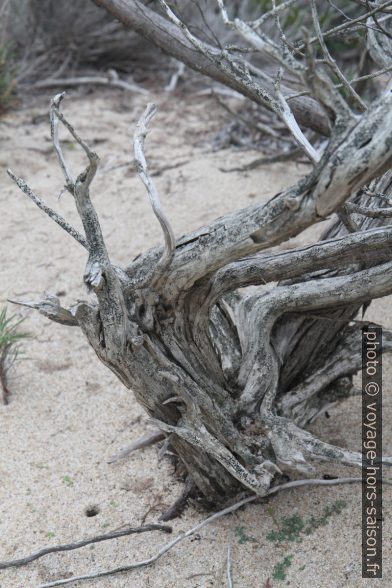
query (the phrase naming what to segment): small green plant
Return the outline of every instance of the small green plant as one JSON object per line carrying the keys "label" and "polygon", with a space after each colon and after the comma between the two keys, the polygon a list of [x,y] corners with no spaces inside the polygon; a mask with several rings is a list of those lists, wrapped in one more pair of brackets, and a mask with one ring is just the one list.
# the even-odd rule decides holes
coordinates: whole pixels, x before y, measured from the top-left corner
{"label": "small green plant", "polygon": [[306,526],[304,529],[305,534],[309,535],[316,529],[327,524],[330,517],[335,514],[340,514],[345,506],[346,506],[346,502],[342,500],[336,500],[332,505],[328,505],[324,508],[323,513],[320,517],[315,517],[312,515],[307,522]]}
{"label": "small green plant", "polygon": [[277,580],[285,580],[286,578],[286,572],[288,568],[291,564],[292,563],[293,555],[288,555],[282,560],[278,562],[274,565],[272,577]]}
{"label": "small green plant", "polygon": [[67,486],[71,487],[73,484],[74,483],[72,479],[69,475],[65,475],[64,477],[63,475],[63,480]]}
{"label": "small green plant", "polygon": [[243,544],[247,542],[257,542],[257,540],[253,537],[246,535],[244,528],[245,527],[236,527],[235,532],[236,535],[238,539],[238,544]]}
{"label": "small green plant", "polygon": [[278,542],[288,541],[292,542],[297,541],[301,541],[300,534],[303,530],[305,526],[303,519],[299,515],[295,514],[290,517],[286,517],[282,519],[281,526],[277,531],[271,531],[267,534],[267,538],[269,541]]}
{"label": "small green plant", "polygon": [[[337,500],[332,504],[325,507],[322,514],[318,517],[312,515],[305,521],[300,515],[296,514],[289,517],[284,517],[279,524],[275,518],[272,508],[269,512],[278,528],[278,530],[274,530],[269,532],[266,537],[269,541],[280,543],[285,541],[294,542],[302,542],[303,538],[300,535],[310,535],[318,528],[327,524],[329,519],[332,515],[341,513],[346,504],[343,500]],[[277,580],[285,580],[287,568],[290,566],[293,556],[289,555],[274,565],[272,577]],[[305,568],[305,564],[298,569],[302,572]]]}
{"label": "small green plant", "polygon": [[327,524],[329,519],[332,515],[341,513],[346,504],[343,500],[337,500],[331,505],[327,505],[324,509],[322,515],[318,517],[312,516],[305,522],[302,517],[297,514],[295,514],[290,517],[286,517],[281,520],[280,526],[277,531],[274,530],[269,532],[266,537],[269,541],[278,542],[278,543],[286,541],[295,542],[301,542],[302,540],[301,534],[309,535],[318,528]]}
{"label": "small green plant", "polygon": [[21,341],[29,337],[28,333],[19,331],[19,327],[24,319],[19,319],[14,315],[7,317],[7,309],[5,306],[0,312],[0,382],[4,404],[8,404],[8,398],[10,394],[8,386],[8,378],[10,370],[16,361],[22,357],[21,348]]}

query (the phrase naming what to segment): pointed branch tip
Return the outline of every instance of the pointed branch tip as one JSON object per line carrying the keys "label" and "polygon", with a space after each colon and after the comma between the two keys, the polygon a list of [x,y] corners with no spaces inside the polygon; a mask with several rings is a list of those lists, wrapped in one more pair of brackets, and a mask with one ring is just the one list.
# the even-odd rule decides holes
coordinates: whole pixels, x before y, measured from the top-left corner
{"label": "pointed branch tip", "polygon": [[154,213],[160,224],[163,232],[165,243],[165,250],[161,259],[160,263],[165,265],[170,261],[175,249],[175,238],[173,230],[170,223],[163,210],[157,189],[149,173],[147,163],[144,152],[144,144],[146,136],[148,132],[148,125],[151,120],[157,111],[157,106],[153,103],[148,103],[146,109],[136,125],[136,129],[134,135],[134,155],[136,171],[145,187]]}

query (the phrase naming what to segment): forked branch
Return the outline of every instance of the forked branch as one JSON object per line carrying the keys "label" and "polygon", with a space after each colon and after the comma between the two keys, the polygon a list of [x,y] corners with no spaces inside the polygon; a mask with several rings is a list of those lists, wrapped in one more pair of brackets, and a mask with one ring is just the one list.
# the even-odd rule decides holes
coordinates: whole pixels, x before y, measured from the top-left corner
{"label": "forked branch", "polygon": [[85,249],[89,249],[88,243],[83,235],[82,235],[61,216],[52,209],[39,197],[35,194],[24,180],[16,175],[8,168],[7,172],[9,176],[25,195],[31,200],[56,223],[82,245]]}
{"label": "forked branch", "polygon": [[164,235],[165,245],[165,250],[160,263],[164,268],[170,260],[174,252],[175,246],[175,237],[171,226],[163,210],[156,187],[149,173],[144,151],[144,144],[148,131],[148,125],[158,109],[153,103],[149,103],[144,113],[138,122],[134,136],[134,152],[136,169],[146,189],[153,211],[161,226]]}

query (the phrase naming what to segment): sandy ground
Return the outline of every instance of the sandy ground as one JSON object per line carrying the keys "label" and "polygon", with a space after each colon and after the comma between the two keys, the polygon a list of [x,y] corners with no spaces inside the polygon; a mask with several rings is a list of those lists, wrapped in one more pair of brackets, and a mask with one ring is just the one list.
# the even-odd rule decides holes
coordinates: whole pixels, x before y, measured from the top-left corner
{"label": "sandy ground", "polygon": [[[26,347],[28,360],[19,363],[12,384],[11,404],[0,407],[0,559],[18,558],[44,546],[73,541],[131,524],[156,521],[160,513],[172,503],[182,489],[168,461],[157,462],[157,448],[147,448],[114,465],[107,465],[108,458],[146,430],[146,417],[129,393],[97,359],[77,329],[58,326],[32,311],[24,310],[25,328],[33,335]],[[209,588],[225,586],[225,564],[227,545],[232,545],[234,587],[261,588],[274,586],[360,587],[368,584],[360,578],[361,536],[360,485],[290,491],[272,498],[267,505],[251,506],[217,522],[179,545],[152,567],[85,583],[99,587]],[[60,195],[64,183],[50,147],[46,97],[0,120],[1,275],[0,305],[9,297],[33,299],[44,291],[57,293],[66,304],[83,296],[82,277],[85,261],[85,251],[48,219],[9,182],[4,171],[8,165],[75,225],[80,227],[70,195]],[[237,207],[264,200],[305,173],[305,166],[278,164],[246,174],[224,174],[217,168],[250,161],[257,155],[229,150],[211,153],[210,138],[222,126],[222,115],[210,97],[201,99],[156,95],[159,111],[146,147],[152,170],[180,164],[155,178],[177,236]],[[147,198],[131,164],[131,133],[144,105],[143,100],[123,94],[93,94],[81,98],[71,93],[66,103],[66,113],[89,143],[94,144],[101,157],[101,169],[95,182],[94,199],[112,258],[122,264],[161,239],[160,229],[148,205]],[[127,564],[153,555],[170,537],[156,532],[119,539],[67,553],[49,555],[25,567],[0,572],[0,588],[31,588],[54,579]],[[315,423],[314,432],[329,441],[358,450],[360,443],[360,400],[354,398]],[[300,541],[275,544],[266,535],[279,526],[282,518],[297,514],[306,521],[311,515],[321,516],[326,505],[345,500],[346,507]],[[384,579],[373,584],[391,587],[391,494],[387,487],[384,496]],[[392,454],[391,422],[391,361],[385,358],[384,451]],[[175,533],[189,529],[206,515],[193,505],[172,525]],[[371,316],[392,328],[391,300],[385,299],[372,305]],[[73,142],[68,143],[65,151],[74,170],[81,170],[81,154]],[[273,579],[275,565],[292,555],[285,580]],[[87,518],[85,510],[94,505],[100,513]],[[307,234],[293,242],[305,241]]]}

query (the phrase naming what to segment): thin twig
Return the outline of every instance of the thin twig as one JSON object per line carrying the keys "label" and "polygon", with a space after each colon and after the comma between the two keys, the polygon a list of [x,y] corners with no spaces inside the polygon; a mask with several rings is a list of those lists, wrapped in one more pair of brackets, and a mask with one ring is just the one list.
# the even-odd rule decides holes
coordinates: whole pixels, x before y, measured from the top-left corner
{"label": "thin twig", "polygon": [[298,145],[307,156],[314,164],[320,161],[321,155],[311,144],[305,136],[299,126],[287,102],[280,89],[280,74],[277,78],[275,86],[277,97],[282,108],[281,113],[281,118],[285,123],[291,134]]}
{"label": "thin twig", "polygon": [[145,434],[137,439],[110,458],[107,463],[111,464],[119,460],[124,458],[131,453],[139,449],[144,448],[157,443],[165,438],[165,436],[160,430],[156,430]]}
{"label": "thin twig", "polygon": [[183,62],[179,62],[176,70],[165,87],[164,90],[167,92],[172,92],[176,89],[179,79],[182,78],[185,70],[185,65]]}
{"label": "thin twig", "polygon": [[155,114],[157,110],[155,104],[149,103],[144,112],[137,125],[134,137],[134,152],[136,169],[147,191],[153,211],[161,226],[164,235],[165,245],[165,250],[160,262],[164,265],[170,261],[175,249],[175,236],[169,221],[166,216],[163,210],[156,187],[149,173],[147,164],[144,153],[144,144],[146,136],[148,132],[148,125]]}
{"label": "thin twig", "polygon": [[[376,28],[376,30],[380,31],[381,33],[390,39],[392,39],[392,35],[381,25],[378,19],[377,13],[376,13],[372,15],[372,19],[375,24]],[[368,0],[366,2],[368,8],[369,8],[369,4]]]}
{"label": "thin twig", "polygon": [[[327,37],[337,34],[355,24],[367,19],[377,13],[392,5],[392,0],[387,0],[387,1],[377,6],[372,10],[367,12],[360,16],[326,31],[322,35],[324,39]],[[313,44],[319,40],[317,35],[309,39],[308,43]],[[305,49],[306,43],[301,43],[298,47],[301,50]]]}
{"label": "thin twig", "polygon": [[59,138],[59,120],[55,112],[60,109],[61,103],[65,95],[65,91],[54,96],[51,101],[50,110],[50,123],[52,142],[59,161],[60,166],[64,174],[68,190],[73,193],[75,181],[72,176],[64,157]]}
{"label": "thin twig", "polygon": [[[212,62],[215,67],[242,85],[244,84],[244,74],[246,77],[247,85],[258,94],[258,98],[271,108],[274,112],[279,113],[280,107],[276,100],[272,96],[267,89],[259,85],[260,84],[251,77],[249,70],[252,66],[246,62],[239,63],[235,60],[231,59],[227,52],[213,48],[205,43],[199,38],[194,36],[184,22],[179,19],[170,7],[165,0],[158,0],[165,13],[168,18],[183,34],[186,38],[193,46],[197,52]],[[254,33],[250,27],[247,28],[250,34]],[[240,22],[246,28],[246,23]],[[275,56],[279,59],[279,52]]]}
{"label": "thin twig", "polygon": [[85,238],[75,229],[60,215],[52,209],[40,198],[34,193],[24,180],[17,176],[8,168],[7,172],[9,176],[21,190],[27,196],[43,211],[63,229],[84,247],[89,250],[88,244]]}
{"label": "thin twig", "polygon": [[276,4],[276,0],[272,0],[273,10],[277,27],[280,35],[283,53],[289,52],[293,57],[296,52],[302,56],[303,55],[287,38],[282,26],[278,10],[278,6]]}
{"label": "thin twig", "polygon": [[341,221],[344,225],[348,231],[348,232],[353,233],[359,230],[359,228],[350,215],[346,206],[345,204],[338,212],[338,215]]}
{"label": "thin twig", "polygon": [[[78,581],[94,579],[132,570],[152,565],[181,541],[193,535],[202,528],[226,515],[236,511],[247,504],[260,500],[261,496],[255,495],[244,499],[222,510],[215,513],[197,524],[186,532],[180,534],[173,540],[164,546],[153,556],[146,560],[99,572],[68,578],[58,580],[37,586],[37,588],[52,588],[56,586],[65,585]],[[347,483],[361,483],[363,478],[339,478],[330,480],[318,479],[297,480],[273,487],[266,493],[265,497],[287,489],[305,486],[311,486],[320,485],[329,486]],[[385,481],[388,485],[392,482]]]}
{"label": "thin twig", "polygon": [[42,549],[26,557],[8,561],[0,561],[0,569],[6,569],[12,567],[17,567],[25,565],[48,554],[78,549],[90,544],[101,542],[137,533],[142,533],[150,531],[161,531],[167,533],[171,533],[173,529],[169,526],[160,524],[150,524],[140,527],[133,527],[127,526],[125,529],[111,532],[102,535],[98,535],[78,542],[53,546]]}
{"label": "thin twig", "polygon": [[259,28],[266,20],[275,16],[278,11],[281,11],[287,8],[291,5],[297,1],[298,0],[285,0],[287,1],[283,2],[275,8],[265,13],[260,17],[256,20],[251,23],[250,24],[251,27],[255,29]]}
{"label": "thin twig", "polygon": [[101,85],[118,88],[128,91],[145,95],[150,95],[149,91],[135,84],[132,84],[111,76],[106,77],[92,76],[83,76],[85,77],[62,78],[48,79],[36,82],[32,87],[38,89],[42,89],[54,87],[73,87],[83,85]]}
{"label": "thin twig", "polygon": [[[348,80],[350,84],[354,84],[363,81],[374,79],[388,72],[392,71],[392,65],[372,73],[357,77]],[[306,90],[285,96],[286,100],[289,100],[311,94],[310,90]],[[344,87],[343,83],[333,85],[334,89],[339,89]]]}
{"label": "thin twig", "polygon": [[[99,159],[97,154],[91,150],[87,143],[82,139],[68,120],[64,116],[60,110],[61,99],[57,106],[56,102],[52,101],[52,113],[58,118],[84,151],[88,158],[89,162],[89,166],[86,170],[82,181],[84,189],[87,190],[91,183],[96,173],[98,165]],[[79,178],[78,178],[76,182],[77,183]]]}
{"label": "thin twig", "polygon": [[[369,2],[368,0],[353,0],[356,4],[361,5],[366,8],[371,7],[377,6],[377,0],[373,2]],[[388,14],[392,14],[392,12],[389,10],[383,10],[384,13]]]}
{"label": "thin twig", "polygon": [[[225,172],[243,172],[250,171],[258,167],[263,165],[277,163],[295,159],[302,154],[302,149],[296,147],[286,152],[279,153],[270,157],[265,157],[257,158],[253,160],[249,163],[239,167],[227,168],[219,168],[220,171]],[[311,162],[307,161],[305,162],[308,164]]]}
{"label": "thin twig", "polygon": [[[391,65],[375,72],[365,75],[360,76],[349,80],[349,83],[352,84],[359,82],[368,80],[373,79],[391,71],[392,69],[392,65]],[[338,84],[334,86],[334,87],[338,89],[344,87],[344,84]]]}
{"label": "thin twig", "polygon": [[227,550],[227,567],[226,571],[227,581],[227,588],[233,588],[232,573],[232,566],[231,551],[231,547],[232,546],[228,545]]}
{"label": "thin twig", "polygon": [[320,26],[316,3],[315,0],[311,0],[312,13],[313,21],[319,43],[325,59],[335,74],[357,103],[361,111],[366,111],[367,107],[353,87],[350,84],[340,69],[335,60],[330,53],[326,45]]}
{"label": "thin twig", "polygon": [[[296,60],[291,51],[286,51],[286,44],[282,52],[279,47],[272,39],[261,32],[256,33],[254,29],[245,22],[239,19],[230,20],[225,5],[224,0],[217,0],[223,22],[233,30],[245,38],[252,46],[289,70],[295,76],[300,78],[299,73],[303,70],[303,66],[300,62]],[[246,64],[247,68],[251,64]]]}

